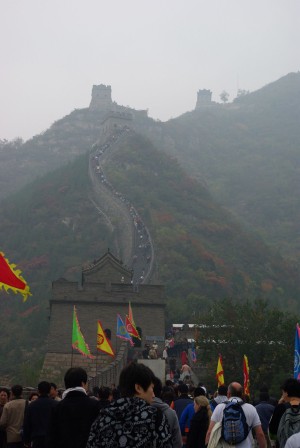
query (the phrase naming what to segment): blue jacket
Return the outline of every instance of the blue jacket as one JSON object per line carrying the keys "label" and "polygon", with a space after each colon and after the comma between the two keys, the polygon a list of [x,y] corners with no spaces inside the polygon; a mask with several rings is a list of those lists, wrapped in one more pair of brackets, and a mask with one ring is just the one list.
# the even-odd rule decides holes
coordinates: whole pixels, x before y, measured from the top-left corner
{"label": "blue jacket", "polygon": [[188,432],[189,432],[189,430],[191,422],[192,419],[195,414],[194,408],[194,404],[192,403],[186,406],[181,415],[179,422],[181,433],[183,435]]}

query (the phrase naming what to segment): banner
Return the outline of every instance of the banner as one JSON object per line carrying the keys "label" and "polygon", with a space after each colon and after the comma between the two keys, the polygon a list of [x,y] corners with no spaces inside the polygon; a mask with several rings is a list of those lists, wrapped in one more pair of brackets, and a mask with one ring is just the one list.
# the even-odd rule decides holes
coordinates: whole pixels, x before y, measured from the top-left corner
{"label": "banner", "polygon": [[73,319],[72,340],[72,347],[77,350],[83,355],[91,359],[92,359],[96,358],[90,352],[90,350],[87,344],[84,339],[82,332],[81,332],[77,316],[76,308],[74,305],[73,314]]}
{"label": "banner", "polygon": [[128,316],[126,314],[126,329],[129,334],[130,335],[139,339],[140,339],[139,333],[133,325]]}
{"label": "banner", "polygon": [[132,339],[128,332],[122,319],[119,314],[118,316],[117,314],[117,329],[116,336],[124,340],[125,340],[129,341],[132,346],[133,344]]}
{"label": "banner", "polygon": [[29,295],[31,295],[29,287],[24,279],[21,275],[21,270],[15,270],[16,266],[15,264],[10,264],[8,260],[4,257],[4,253],[0,252],[0,291],[3,287],[7,293],[10,288],[16,293],[22,294],[24,303],[26,301]]}
{"label": "banner", "polygon": [[[127,328],[127,330],[131,336],[133,336],[139,339],[141,339],[135,324],[134,320],[131,306],[131,302],[129,302],[129,312],[128,314],[129,328]],[[126,328],[127,326],[127,321],[126,323]],[[128,331],[131,330],[132,332]]]}
{"label": "banner", "polygon": [[101,351],[110,355],[111,356],[115,356],[115,355],[114,351],[109,340],[106,336],[101,324],[99,320],[98,319],[97,328],[97,350]]}
{"label": "banner", "polygon": [[220,354],[218,360],[216,376],[218,384],[218,387],[225,384],[224,377],[223,364],[222,357]]}
{"label": "banner", "polygon": [[300,328],[298,322],[296,326],[295,341],[294,360],[294,378],[300,380]]}
{"label": "banner", "polygon": [[248,359],[246,355],[244,355],[243,365],[244,383],[244,394],[248,396],[250,396],[250,383],[249,370]]}

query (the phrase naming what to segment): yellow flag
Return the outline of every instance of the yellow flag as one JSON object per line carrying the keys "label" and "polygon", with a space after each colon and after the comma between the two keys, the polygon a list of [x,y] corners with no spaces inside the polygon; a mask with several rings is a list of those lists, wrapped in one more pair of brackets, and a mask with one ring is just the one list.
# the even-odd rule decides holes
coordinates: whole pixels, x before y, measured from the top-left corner
{"label": "yellow flag", "polygon": [[114,350],[113,349],[109,341],[104,332],[101,324],[99,320],[98,319],[97,339],[97,350],[101,351],[110,355],[111,356],[115,356]]}
{"label": "yellow flag", "polygon": [[222,385],[224,385],[225,381],[224,380],[224,374],[222,362],[222,357],[223,356],[219,355],[217,367],[217,370],[216,375],[218,383],[218,387]]}

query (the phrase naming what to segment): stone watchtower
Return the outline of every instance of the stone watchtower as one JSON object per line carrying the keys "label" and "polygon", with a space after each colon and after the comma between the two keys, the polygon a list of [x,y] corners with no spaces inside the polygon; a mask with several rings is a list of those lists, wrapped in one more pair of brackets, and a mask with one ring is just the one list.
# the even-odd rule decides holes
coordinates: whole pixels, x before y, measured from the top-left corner
{"label": "stone watchtower", "polygon": [[89,108],[90,110],[104,112],[110,112],[112,109],[112,104],[111,86],[107,86],[102,84],[100,85],[93,85],[91,102]]}
{"label": "stone watchtower", "polygon": [[211,91],[206,89],[202,89],[197,92],[197,101],[195,109],[197,110],[198,109],[204,106],[211,105],[212,103],[211,96],[212,98],[212,93]]}
{"label": "stone watchtower", "polygon": [[[165,306],[164,287],[160,285],[142,285],[136,290],[131,283],[132,271],[127,269],[122,263],[108,251],[103,257],[82,270],[82,280],[80,284],[61,278],[52,283],[52,298],[50,302],[50,324],[47,350],[42,371],[42,377],[55,381],[60,385],[64,373],[71,365],[84,367],[88,372],[89,376],[93,377],[111,361],[111,357],[97,352],[96,348],[97,334],[97,320],[101,322],[103,329],[110,338],[111,345],[117,354],[123,340],[116,336],[117,314],[121,316],[124,321],[131,302],[135,323],[141,336],[140,348],[137,340],[135,351],[140,352],[145,343],[155,340],[162,345],[165,335]],[[74,304],[76,306],[78,321],[86,342],[89,346],[91,352],[96,358],[90,359],[83,356],[76,351],[72,351],[72,322]]]}

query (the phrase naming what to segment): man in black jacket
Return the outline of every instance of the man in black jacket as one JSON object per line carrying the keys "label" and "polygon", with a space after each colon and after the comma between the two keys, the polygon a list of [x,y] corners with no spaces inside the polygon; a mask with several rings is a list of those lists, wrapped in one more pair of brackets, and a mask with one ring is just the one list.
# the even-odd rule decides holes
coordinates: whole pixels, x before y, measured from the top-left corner
{"label": "man in black jacket", "polygon": [[40,448],[45,448],[46,436],[48,428],[51,410],[56,406],[57,402],[49,398],[50,388],[50,382],[43,381],[38,384],[38,389],[39,395],[38,399],[26,406],[23,427],[23,439],[25,447]]}
{"label": "man in black jacket", "polygon": [[64,379],[66,389],[64,393],[61,401],[57,403],[51,414],[49,433],[47,448],[85,448],[91,426],[99,412],[99,406],[98,401],[87,396],[86,392],[87,388],[87,374],[85,370],[79,367],[75,367],[69,369],[66,373]]}

